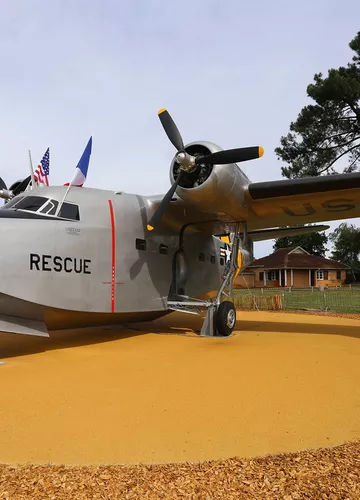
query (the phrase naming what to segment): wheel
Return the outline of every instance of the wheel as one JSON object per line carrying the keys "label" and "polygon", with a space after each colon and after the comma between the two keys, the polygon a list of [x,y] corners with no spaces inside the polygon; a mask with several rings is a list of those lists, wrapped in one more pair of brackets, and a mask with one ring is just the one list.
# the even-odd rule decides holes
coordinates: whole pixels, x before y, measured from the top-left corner
{"label": "wheel", "polygon": [[236,311],[234,306],[232,302],[228,301],[223,301],[219,306],[215,314],[215,328],[218,333],[222,336],[229,336],[232,332],[234,328],[236,321]]}

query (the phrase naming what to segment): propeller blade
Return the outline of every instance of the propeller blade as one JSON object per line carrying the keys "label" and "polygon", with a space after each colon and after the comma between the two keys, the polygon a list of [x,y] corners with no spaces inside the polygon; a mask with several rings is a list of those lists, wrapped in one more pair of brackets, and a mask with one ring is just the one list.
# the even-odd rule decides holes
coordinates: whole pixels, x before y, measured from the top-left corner
{"label": "propeller blade", "polygon": [[164,129],[169,139],[174,146],[178,152],[185,150],[182,138],[180,133],[175,123],[170,115],[167,110],[163,108],[158,113],[159,118]]}
{"label": "propeller blade", "polygon": [[14,195],[15,196],[19,194],[25,190],[31,180],[31,176],[29,176],[23,180],[19,185],[15,187],[12,191]]}
{"label": "propeller blade", "polygon": [[219,151],[203,157],[196,158],[196,164],[225,164],[236,163],[256,159],[260,157],[264,154],[264,149],[260,146],[256,146],[254,147],[250,147]]}
{"label": "propeller blade", "polygon": [[0,190],[7,190],[7,187],[3,179],[0,176]]}
{"label": "propeller blade", "polygon": [[183,175],[183,171],[181,170],[176,180],[171,187],[162,200],[157,209],[153,215],[147,226],[148,231],[152,231],[157,225],[160,221],[166,209],[169,204],[178,185]]}

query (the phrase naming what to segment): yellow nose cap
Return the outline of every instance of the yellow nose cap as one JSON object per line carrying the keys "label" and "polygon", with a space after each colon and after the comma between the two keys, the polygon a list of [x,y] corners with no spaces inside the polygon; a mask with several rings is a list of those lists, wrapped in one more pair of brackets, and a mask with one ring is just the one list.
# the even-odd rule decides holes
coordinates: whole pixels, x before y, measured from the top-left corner
{"label": "yellow nose cap", "polygon": [[150,232],[151,231],[155,228],[149,224],[148,223],[147,228]]}
{"label": "yellow nose cap", "polygon": [[166,111],[166,110],[167,109],[163,108],[158,111],[158,115],[159,115]]}
{"label": "yellow nose cap", "polygon": [[259,157],[262,157],[264,153],[264,148],[260,146],[259,145],[258,150]]}

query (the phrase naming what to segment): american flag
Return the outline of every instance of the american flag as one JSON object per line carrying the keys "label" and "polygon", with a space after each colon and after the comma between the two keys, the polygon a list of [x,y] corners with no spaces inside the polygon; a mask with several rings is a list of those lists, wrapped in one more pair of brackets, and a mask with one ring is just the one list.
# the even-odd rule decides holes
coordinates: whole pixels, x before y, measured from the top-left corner
{"label": "american flag", "polygon": [[41,161],[38,165],[34,173],[34,179],[37,185],[38,184],[44,184],[49,187],[49,179],[48,181],[49,171],[50,158],[49,155],[49,148],[48,148],[45,153]]}

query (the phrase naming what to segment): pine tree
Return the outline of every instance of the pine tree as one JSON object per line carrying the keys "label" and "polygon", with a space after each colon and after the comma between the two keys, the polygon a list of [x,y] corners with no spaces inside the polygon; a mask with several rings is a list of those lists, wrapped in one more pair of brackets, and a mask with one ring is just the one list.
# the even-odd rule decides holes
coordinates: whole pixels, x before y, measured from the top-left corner
{"label": "pine tree", "polygon": [[289,178],[294,178],[308,176],[317,176],[322,174],[337,173],[335,168],[345,161],[344,172],[351,172],[359,169],[360,165],[360,31],[349,44],[355,55],[347,66],[329,70],[326,78],[321,73],[315,74],[313,83],[307,87],[307,94],[315,102],[304,107],[300,112],[295,122],[290,123],[290,132],[280,140],[281,146],[275,149],[278,158],[289,166],[282,166],[282,176]]}

